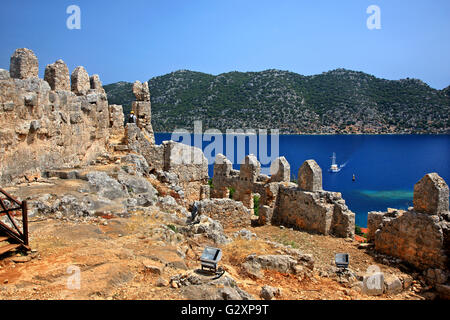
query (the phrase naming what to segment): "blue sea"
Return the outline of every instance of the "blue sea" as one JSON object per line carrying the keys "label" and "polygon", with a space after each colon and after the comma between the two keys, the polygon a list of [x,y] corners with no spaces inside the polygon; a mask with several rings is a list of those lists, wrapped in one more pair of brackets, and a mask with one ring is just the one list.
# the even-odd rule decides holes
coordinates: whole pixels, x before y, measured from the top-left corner
{"label": "blue sea", "polygon": [[[450,179],[450,135],[279,135],[279,155],[284,157],[289,161],[291,168],[291,174],[296,180],[298,171],[302,163],[308,159],[314,159],[321,166],[323,173],[323,190],[341,192],[349,208],[356,213],[356,224],[363,227],[367,227],[367,212],[384,210],[388,208],[406,209],[413,205],[413,186],[427,173],[436,172],[449,183]],[[213,161],[215,153],[211,151],[211,141],[203,141],[203,150],[210,144],[209,153],[209,176],[213,176]],[[336,173],[329,172],[332,153],[336,152],[336,162],[343,166],[340,172]],[[233,163],[234,169],[239,169],[239,164],[243,159],[237,159],[238,155],[243,158],[244,152],[239,155],[236,144],[234,150],[234,159],[229,158]],[[157,145],[166,140],[171,140],[171,133],[157,133],[155,136]],[[252,153],[248,138],[244,154]],[[180,141],[178,142],[194,145],[194,138],[192,134],[190,141]],[[223,136],[224,145],[222,153],[229,155],[226,149],[225,138]],[[268,174],[268,165],[263,167],[263,172]],[[269,151],[272,144],[269,137],[268,142]],[[357,181],[351,181],[354,173]],[[181,139],[172,139],[176,141]]]}

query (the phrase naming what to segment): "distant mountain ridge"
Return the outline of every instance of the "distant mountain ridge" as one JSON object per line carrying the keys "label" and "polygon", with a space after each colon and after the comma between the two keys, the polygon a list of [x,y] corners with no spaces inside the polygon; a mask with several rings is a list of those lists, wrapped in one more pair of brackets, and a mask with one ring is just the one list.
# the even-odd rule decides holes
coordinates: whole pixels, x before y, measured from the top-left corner
{"label": "distant mountain ridge", "polygon": [[[211,128],[220,129],[223,133],[227,129],[280,129],[280,133],[293,134],[379,133],[421,133],[450,134],[450,86],[442,90],[433,89],[419,79],[385,80],[365,73],[343,69],[337,69],[317,75],[305,76],[292,72],[271,69],[259,72],[230,72],[215,76],[208,74],[186,70],[181,70],[150,79],[149,84],[152,106],[152,121],[154,130],[158,132],[171,132],[176,128],[192,129],[194,120],[203,120],[203,130]],[[129,112],[131,103],[134,99],[131,83],[119,82],[104,86],[110,103],[124,105],[125,112]]]}

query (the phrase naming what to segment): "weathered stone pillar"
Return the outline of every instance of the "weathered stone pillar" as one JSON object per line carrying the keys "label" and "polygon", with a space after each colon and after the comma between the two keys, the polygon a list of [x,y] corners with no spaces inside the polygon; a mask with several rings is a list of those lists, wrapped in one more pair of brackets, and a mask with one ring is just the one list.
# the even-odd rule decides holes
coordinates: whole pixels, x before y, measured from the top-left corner
{"label": "weathered stone pillar", "polygon": [[154,144],[154,134],[151,122],[151,109],[150,94],[147,82],[141,83],[140,81],[136,81],[133,85],[133,92],[135,96],[137,101],[132,102],[132,109],[136,115],[137,121],[137,125],[141,130],[145,130],[147,138]]}
{"label": "weathered stone pillar", "polygon": [[279,157],[273,161],[271,165],[270,170],[271,175],[270,182],[290,182],[290,166],[288,162],[285,157]]}
{"label": "weathered stone pillar", "polygon": [[300,168],[298,174],[298,184],[301,189],[305,191],[309,191],[313,192],[322,190],[322,171],[320,167],[315,160],[306,160]]}
{"label": "weathered stone pillar", "polygon": [[241,164],[240,169],[240,179],[247,182],[254,183],[256,182],[261,170],[261,166],[255,155],[251,154],[251,155],[246,156],[243,163]]}
{"label": "weathered stone pillar", "polygon": [[56,91],[58,90],[69,91],[71,90],[70,77],[69,69],[63,60],[57,60],[55,63],[47,65],[45,71],[44,80],[48,82],[52,90]]}
{"label": "weathered stone pillar", "polygon": [[432,215],[438,215],[449,211],[449,188],[443,178],[436,173],[429,173],[422,178],[414,187],[414,195],[413,202],[415,211],[425,213]]}
{"label": "weathered stone pillar", "polygon": [[10,74],[11,78],[22,79],[27,79],[33,77],[38,77],[39,66],[37,57],[32,50],[25,48],[20,48],[22,49],[17,49],[11,57],[10,62]]}
{"label": "weathered stone pillar", "polygon": [[71,88],[74,93],[79,96],[82,95],[86,95],[90,89],[91,88],[89,75],[88,74],[84,67],[80,66],[79,66],[72,72],[71,79]]}
{"label": "weathered stone pillar", "polygon": [[99,75],[95,74],[90,77],[90,88],[91,90],[95,90],[101,93],[105,93],[105,91],[102,85],[102,83],[100,79]]}

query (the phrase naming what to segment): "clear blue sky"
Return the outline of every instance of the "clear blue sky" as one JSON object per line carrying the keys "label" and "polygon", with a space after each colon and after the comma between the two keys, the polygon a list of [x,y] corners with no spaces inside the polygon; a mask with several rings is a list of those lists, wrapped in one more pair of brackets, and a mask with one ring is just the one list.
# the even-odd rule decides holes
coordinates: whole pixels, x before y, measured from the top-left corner
{"label": "clear blue sky", "polygon": [[[183,69],[216,74],[232,71],[259,71],[273,68],[292,71],[305,75],[316,74],[338,68],[344,68],[366,72],[385,79],[419,78],[438,90],[450,85],[450,1],[446,0],[277,0],[187,0],[75,1],[1,0],[0,5],[0,68],[9,69],[9,59],[15,48],[26,47],[32,49],[39,58],[41,77],[46,65],[62,58],[71,70],[82,64],[90,74],[98,73],[104,84],[120,81],[147,80],[152,77]],[[366,27],[367,7],[374,4],[381,8],[381,30],[370,30]],[[81,30],[68,30],[66,8],[73,3],[81,8]]]}

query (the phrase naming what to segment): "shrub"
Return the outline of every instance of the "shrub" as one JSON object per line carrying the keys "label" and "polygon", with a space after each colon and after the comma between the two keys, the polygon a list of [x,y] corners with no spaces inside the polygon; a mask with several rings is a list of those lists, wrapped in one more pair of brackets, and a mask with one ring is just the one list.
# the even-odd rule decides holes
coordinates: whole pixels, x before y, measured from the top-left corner
{"label": "shrub", "polygon": [[260,196],[256,195],[253,198],[254,210],[254,214],[257,216],[259,216],[259,206]]}
{"label": "shrub", "polygon": [[230,187],[228,188],[229,192],[229,198],[232,199],[233,199],[233,196],[236,190],[234,189],[236,188]]}
{"label": "shrub", "polygon": [[356,225],[355,226],[355,234],[360,236],[364,236],[364,234],[361,229],[360,226]]}

